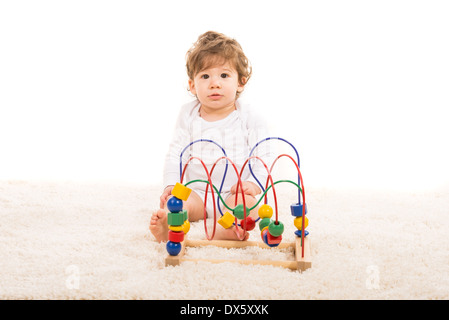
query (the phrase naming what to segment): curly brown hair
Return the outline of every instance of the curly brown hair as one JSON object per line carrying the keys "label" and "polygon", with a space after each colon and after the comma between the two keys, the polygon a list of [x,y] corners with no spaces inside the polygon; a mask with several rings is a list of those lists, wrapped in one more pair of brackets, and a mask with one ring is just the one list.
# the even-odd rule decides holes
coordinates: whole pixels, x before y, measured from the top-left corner
{"label": "curly brown hair", "polygon": [[240,44],[234,39],[230,38],[223,34],[213,31],[208,31],[198,37],[197,41],[193,45],[188,51],[186,55],[186,66],[189,79],[193,80],[196,75],[203,70],[215,65],[219,65],[228,62],[234,67],[238,74],[239,84],[243,86],[247,83],[252,73],[252,68],[248,59],[244,53]]}

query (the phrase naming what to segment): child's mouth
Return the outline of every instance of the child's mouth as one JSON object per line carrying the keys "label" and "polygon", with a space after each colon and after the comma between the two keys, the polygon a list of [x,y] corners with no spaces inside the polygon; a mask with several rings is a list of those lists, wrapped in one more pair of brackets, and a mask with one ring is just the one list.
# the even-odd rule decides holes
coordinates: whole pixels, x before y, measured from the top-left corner
{"label": "child's mouth", "polygon": [[213,94],[208,96],[210,97],[210,98],[214,100],[220,99],[222,96],[219,94]]}

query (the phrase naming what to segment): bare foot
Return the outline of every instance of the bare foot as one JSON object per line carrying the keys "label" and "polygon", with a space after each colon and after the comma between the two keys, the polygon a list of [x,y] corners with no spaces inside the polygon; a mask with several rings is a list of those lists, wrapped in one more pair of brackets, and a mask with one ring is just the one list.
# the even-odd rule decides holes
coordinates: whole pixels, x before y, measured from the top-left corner
{"label": "bare foot", "polygon": [[167,215],[165,210],[164,209],[160,209],[155,212],[152,215],[149,228],[152,233],[158,242],[167,241],[168,239],[168,234]]}
{"label": "bare foot", "polygon": [[217,225],[216,231],[213,239],[216,240],[239,240],[244,241],[248,240],[249,236],[249,233],[247,232],[243,235],[244,231],[239,226],[238,230],[238,234],[237,234],[235,226],[232,227],[227,229],[222,228],[220,225]]}

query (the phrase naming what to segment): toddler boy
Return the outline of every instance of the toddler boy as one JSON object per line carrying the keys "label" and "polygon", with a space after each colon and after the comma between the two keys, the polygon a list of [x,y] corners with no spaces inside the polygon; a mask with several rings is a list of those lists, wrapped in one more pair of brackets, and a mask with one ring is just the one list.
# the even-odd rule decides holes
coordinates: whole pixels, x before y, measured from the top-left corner
{"label": "toddler boy", "polygon": [[[186,62],[189,90],[197,98],[182,107],[176,123],[175,132],[165,161],[164,176],[164,190],[160,198],[160,208],[151,216],[150,229],[158,242],[168,240],[167,209],[166,205],[174,185],[180,178],[179,166],[181,153],[190,143],[199,139],[210,139],[223,147],[229,157],[236,166],[239,172],[249,155],[252,147],[258,142],[268,136],[266,123],[246,105],[238,100],[252,73],[250,64],[238,42],[220,33],[209,31],[199,36],[198,40],[187,53]],[[188,200],[184,202],[184,207],[188,212],[189,221],[193,222],[204,218],[204,202],[207,183],[193,183],[188,186],[192,191]],[[223,156],[222,150],[213,143],[199,142],[191,145],[184,153],[184,163],[193,156],[202,159],[209,171],[216,160]],[[229,163],[227,174],[221,190],[221,196],[231,209],[237,204],[242,202],[240,189],[236,195],[237,176],[233,167]],[[251,208],[257,202],[256,197],[262,191],[246,166],[241,178],[247,208]],[[207,180],[207,176],[201,163],[193,159],[187,167],[183,182],[199,179]],[[225,229],[218,225],[213,239],[247,239],[248,234],[237,234],[235,227]],[[211,180],[217,188],[221,185],[226,164],[226,160],[221,160],[214,169]],[[261,164],[251,162],[253,171],[261,183],[265,183],[267,175],[265,167]],[[215,214],[213,208],[217,201],[211,197],[211,187],[207,192],[207,206],[206,211],[209,218]],[[249,213],[253,218],[257,219],[257,207]],[[258,153],[262,159],[268,155]],[[217,207],[217,220],[221,217]]]}

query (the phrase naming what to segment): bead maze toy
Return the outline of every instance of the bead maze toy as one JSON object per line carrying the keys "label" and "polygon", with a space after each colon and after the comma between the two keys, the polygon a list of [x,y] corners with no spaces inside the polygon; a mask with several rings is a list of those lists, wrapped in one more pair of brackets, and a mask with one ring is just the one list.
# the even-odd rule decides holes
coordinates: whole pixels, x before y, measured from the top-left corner
{"label": "bead maze toy", "polygon": [[[206,139],[202,139],[194,141],[184,148],[180,155],[180,182],[176,183],[172,191],[172,196],[167,202],[167,220],[169,231],[166,247],[168,254],[165,260],[165,266],[178,265],[183,261],[206,261],[214,263],[218,263],[227,261],[248,264],[273,265],[303,271],[311,267],[309,233],[306,229],[308,225],[307,210],[304,187],[299,164],[299,156],[295,147],[285,139],[277,137],[269,137],[260,141],[252,148],[248,158],[239,172],[234,163],[228,158],[224,149],[214,141]],[[184,256],[186,247],[198,247],[211,245],[227,248],[242,248],[250,246],[257,246],[263,248],[293,248],[295,257],[294,261],[251,260],[201,259],[191,259]],[[206,195],[204,201],[204,226],[207,240],[187,240],[186,235],[190,228],[188,213],[183,207],[183,201],[187,200],[191,192],[187,185],[195,182],[201,182],[206,183]],[[296,228],[295,235],[295,243],[282,243],[282,235],[284,231],[284,224],[279,220],[277,199],[274,185],[285,182],[295,185],[298,189],[298,202],[290,205],[293,223]],[[209,172],[203,161],[196,157],[191,157],[183,167],[182,161],[184,153],[193,143],[204,142],[216,144],[223,152],[224,156],[217,159]],[[251,155],[261,143],[274,139],[282,141],[290,145],[296,153],[296,160],[288,154],[281,154],[273,161],[270,170],[263,160],[256,156]],[[258,222],[262,241],[213,240],[217,224],[226,229],[233,227],[249,231],[253,230]],[[242,204],[236,204],[234,208],[229,207],[221,197],[221,189],[225,180],[229,162],[235,170],[238,180],[236,194],[241,190]],[[245,197],[242,186],[241,175],[246,165],[263,191],[262,195],[254,206],[250,208],[246,207]],[[298,183],[286,180],[273,181],[271,173],[276,162],[283,157],[287,157],[294,163],[298,174]],[[184,175],[187,167],[192,160],[198,160],[202,165],[209,180],[192,180],[183,184]],[[214,200],[214,221],[212,233],[210,236],[206,223],[207,216],[206,207],[208,187]],[[251,159],[261,161],[267,172],[267,179],[264,187],[254,174],[250,163]],[[222,182],[219,190],[211,181],[212,173],[217,163],[226,159],[226,164]],[[248,213],[258,206],[264,198],[264,203],[258,208],[258,217],[255,221]],[[267,193],[271,189],[274,202],[274,210],[268,203]],[[216,210],[217,206],[221,215],[217,222]],[[227,210],[224,214],[220,206],[220,201]]]}

